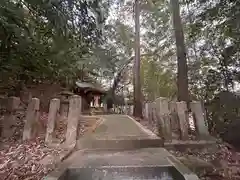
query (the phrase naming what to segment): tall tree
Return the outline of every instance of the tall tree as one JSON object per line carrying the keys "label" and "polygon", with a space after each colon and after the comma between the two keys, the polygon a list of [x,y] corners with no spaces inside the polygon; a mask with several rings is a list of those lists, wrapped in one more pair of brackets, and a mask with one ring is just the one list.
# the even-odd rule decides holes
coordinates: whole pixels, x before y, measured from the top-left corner
{"label": "tall tree", "polygon": [[186,51],[184,41],[184,37],[182,23],[181,19],[180,14],[179,0],[171,0],[172,10],[173,20],[173,24],[176,42],[177,54],[177,65],[178,73],[177,78],[178,96],[178,100],[180,101],[184,101],[189,102],[188,82],[188,70],[186,56]]}
{"label": "tall tree", "polygon": [[133,83],[134,89],[134,108],[133,115],[136,117],[142,117],[142,100],[141,102],[142,96],[141,89],[140,70],[140,19],[139,21],[140,15],[140,11],[139,0],[135,0],[135,58],[133,71],[134,77]]}

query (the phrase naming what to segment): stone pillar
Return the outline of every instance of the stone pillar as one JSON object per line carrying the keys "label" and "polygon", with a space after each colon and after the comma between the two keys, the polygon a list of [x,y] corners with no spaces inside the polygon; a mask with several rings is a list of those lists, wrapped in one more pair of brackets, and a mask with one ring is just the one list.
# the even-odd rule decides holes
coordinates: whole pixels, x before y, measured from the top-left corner
{"label": "stone pillar", "polygon": [[144,117],[145,119],[149,119],[149,103],[145,103],[144,110]]}
{"label": "stone pillar", "polygon": [[65,101],[61,102],[60,103],[60,115],[61,119],[67,119],[69,107],[69,102]]}
{"label": "stone pillar", "polygon": [[202,107],[201,102],[191,102],[190,105],[191,110],[193,114],[194,123],[195,125],[196,131],[199,137],[203,137],[204,138],[209,137],[209,134],[208,129],[205,122],[204,116],[204,112]]}
{"label": "stone pillar", "polygon": [[130,105],[130,115],[132,116],[133,115],[134,107],[133,105]]}
{"label": "stone pillar", "polygon": [[206,123],[207,125],[207,114],[204,103],[205,102],[201,101],[200,100],[203,111],[205,124]]}
{"label": "stone pillar", "polygon": [[77,135],[78,123],[80,117],[81,109],[81,97],[77,95],[75,95],[71,97],[69,103],[69,110],[67,122],[66,140],[65,144],[68,148],[69,147],[75,146],[76,142]]}
{"label": "stone pillar", "polygon": [[111,110],[111,112],[115,113],[115,104],[113,104]]}
{"label": "stone pillar", "polygon": [[157,103],[156,102],[152,102],[152,109],[151,107],[152,111],[152,121],[153,125],[157,125],[156,124],[158,120],[158,116],[157,107]]}
{"label": "stone pillar", "polygon": [[8,98],[2,97],[0,95],[0,110],[5,110],[7,105],[7,102]]}
{"label": "stone pillar", "polygon": [[149,102],[149,121],[152,125],[153,124],[154,118],[154,107],[155,109],[154,104],[152,101],[150,104]]}
{"label": "stone pillar", "polygon": [[108,105],[104,103],[103,106],[104,112],[107,113],[108,111],[107,106]]}
{"label": "stone pillar", "polygon": [[6,99],[6,109],[7,111],[5,117],[4,115],[3,123],[3,127],[2,136],[6,138],[13,136],[14,130],[13,128],[12,128],[15,123],[16,125],[16,111],[18,110],[20,103],[20,98],[16,97],[8,97],[10,98]]}
{"label": "stone pillar", "polygon": [[34,124],[35,126],[39,118],[39,112],[40,104],[40,100],[37,98],[32,98],[32,99],[28,105],[27,110],[26,117],[26,121],[24,127],[23,136],[23,140],[25,140],[33,138]]}
{"label": "stone pillar", "polygon": [[152,104],[150,101],[148,104],[148,116],[147,114],[148,118],[147,120],[149,121],[150,124],[152,121]]}
{"label": "stone pillar", "polygon": [[172,139],[171,123],[170,120],[170,113],[168,105],[168,99],[166,98],[161,97],[156,99],[156,105],[158,117],[158,127],[160,135],[167,141],[171,141]]}
{"label": "stone pillar", "polygon": [[32,98],[32,96],[31,92],[25,91],[21,91],[20,94],[20,98],[23,103],[27,105],[28,104],[29,104]]}
{"label": "stone pillar", "polygon": [[172,130],[178,133],[179,135],[180,130],[178,117],[177,110],[176,102],[175,101],[171,101],[170,103],[169,101],[169,107],[171,119],[171,124]]}
{"label": "stone pillar", "polygon": [[59,113],[60,104],[60,100],[56,98],[54,100],[53,98],[50,102],[48,117],[47,127],[45,139],[45,142],[50,143],[51,143],[53,139],[53,135],[55,126],[55,122]]}
{"label": "stone pillar", "polygon": [[188,115],[186,102],[182,101],[180,102],[176,102],[177,112],[179,121],[180,131],[180,139],[185,140],[189,139],[188,138],[188,130],[189,124],[188,119]]}
{"label": "stone pillar", "polygon": [[94,107],[99,107],[99,98],[101,97],[97,96],[94,96]]}

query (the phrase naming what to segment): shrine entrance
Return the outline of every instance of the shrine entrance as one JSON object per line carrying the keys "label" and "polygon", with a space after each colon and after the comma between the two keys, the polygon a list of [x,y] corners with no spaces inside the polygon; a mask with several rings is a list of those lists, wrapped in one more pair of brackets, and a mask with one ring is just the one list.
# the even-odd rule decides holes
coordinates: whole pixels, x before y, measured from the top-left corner
{"label": "shrine entrance", "polygon": [[103,100],[105,96],[107,93],[105,90],[97,85],[91,83],[83,82],[78,81],[77,83],[76,81],[76,86],[74,90],[74,92],[82,97],[82,109],[83,113],[88,113],[94,111],[104,112],[104,105]]}

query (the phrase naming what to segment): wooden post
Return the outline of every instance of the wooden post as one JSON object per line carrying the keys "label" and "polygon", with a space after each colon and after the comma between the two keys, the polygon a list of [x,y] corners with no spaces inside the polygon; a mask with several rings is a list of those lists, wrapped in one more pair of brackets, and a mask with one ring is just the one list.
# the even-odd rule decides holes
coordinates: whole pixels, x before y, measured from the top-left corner
{"label": "wooden post", "polygon": [[39,118],[39,112],[40,104],[40,100],[37,98],[32,98],[32,99],[28,106],[27,111],[26,118],[26,122],[24,126],[23,136],[23,140],[25,140],[33,138],[34,124],[35,126]]}

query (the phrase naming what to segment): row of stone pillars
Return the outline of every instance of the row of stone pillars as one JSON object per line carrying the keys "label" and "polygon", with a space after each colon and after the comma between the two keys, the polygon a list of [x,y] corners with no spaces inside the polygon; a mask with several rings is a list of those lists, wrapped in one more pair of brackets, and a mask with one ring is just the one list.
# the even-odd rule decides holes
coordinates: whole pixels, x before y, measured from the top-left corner
{"label": "row of stone pillars", "polygon": [[[179,139],[184,140],[189,140],[189,132],[190,126],[189,117],[189,113],[186,102],[177,102],[169,101],[167,98],[161,97],[152,102],[146,103],[144,105],[144,119],[147,119],[151,123],[156,125],[160,136],[164,138],[165,140],[170,141],[173,139],[173,134],[176,133],[179,137]],[[196,134],[199,139],[205,139],[209,137],[209,134],[205,119],[205,112],[201,102],[197,101],[193,101],[195,102],[190,102],[190,109],[193,117],[194,127]],[[129,114],[131,115],[133,111],[133,105],[129,109]]]}
{"label": "row of stone pillars", "polygon": [[[77,95],[73,95],[69,101],[69,107],[67,117],[67,125],[65,145],[70,146],[76,141],[78,122],[81,112],[81,103],[82,105],[81,97]],[[39,113],[40,107],[40,100],[37,98],[32,98],[27,108],[25,121],[23,133],[22,137],[24,141],[25,140],[31,139],[37,136],[37,132],[39,121],[40,111]],[[45,141],[49,143],[53,142],[53,136],[56,122],[61,118],[60,107],[60,99],[55,98],[50,101],[46,130]],[[10,132],[11,127],[16,121],[16,113],[14,113],[18,110],[20,103],[20,98],[16,97],[11,97],[6,101],[8,101],[7,106],[7,113],[3,121],[3,130],[2,135],[5,137],[10,137]]]}

